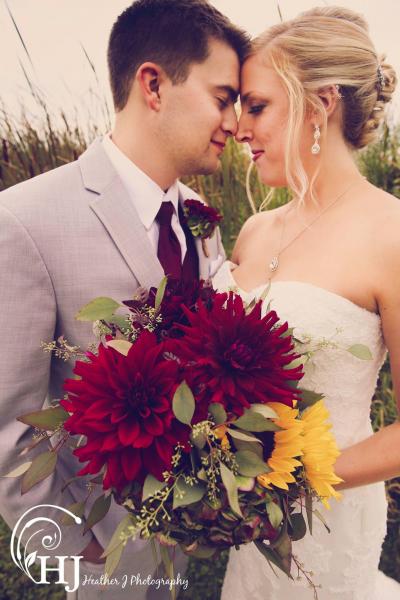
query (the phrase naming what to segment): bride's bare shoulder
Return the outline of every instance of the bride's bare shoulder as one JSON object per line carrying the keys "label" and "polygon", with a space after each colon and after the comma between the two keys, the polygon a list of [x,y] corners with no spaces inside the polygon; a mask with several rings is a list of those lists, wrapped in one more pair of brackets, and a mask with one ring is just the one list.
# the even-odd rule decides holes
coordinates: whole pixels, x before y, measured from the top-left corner
{"label": "bride's bare shoulder", "polygon": [[283,206],[275,209],[263,211],[250,216],[243,225],[237,238],[232,254],[232,261],[239,264],[242,250],[247,244],[250,239],[253,239],[261,229],[264,235],[270,227],[274,224],[281,213]]}
{"label": "bride's bare shoulder", "polygon": [[365,198],[364,204],[369,216],[372,228],[375,232],[378,238],[387,239],[388,234],[392,231],[398,239],[398,228],[400,224],[400,199],[388,193],[373,186],[370,186],[369,192]]}
{"label": "bride's bare shoulder", "polygon": [[390,272],[398,277],[400,270],[400,199],[388,193],[371,185],[359,206],[359,215],[365,214],[363,218],[368,227],[366,231],[368,235],[366,239],[367,245],[366,255],[370,263],[370,268],[374,274],[375,280],[381,282],[382,278],[388,280]]}

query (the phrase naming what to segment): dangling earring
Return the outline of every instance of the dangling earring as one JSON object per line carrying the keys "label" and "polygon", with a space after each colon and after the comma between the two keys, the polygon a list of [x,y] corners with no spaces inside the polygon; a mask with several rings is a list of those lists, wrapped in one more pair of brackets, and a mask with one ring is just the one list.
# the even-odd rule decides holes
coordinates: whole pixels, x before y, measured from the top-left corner
{"label": "dangling earring", "polygon": [[311,148],[311,153],[315,155],[319,154],[321,149],[319,143],[318,144],[321,135],[319,126],[318,125],[314,125],[314,143]]}

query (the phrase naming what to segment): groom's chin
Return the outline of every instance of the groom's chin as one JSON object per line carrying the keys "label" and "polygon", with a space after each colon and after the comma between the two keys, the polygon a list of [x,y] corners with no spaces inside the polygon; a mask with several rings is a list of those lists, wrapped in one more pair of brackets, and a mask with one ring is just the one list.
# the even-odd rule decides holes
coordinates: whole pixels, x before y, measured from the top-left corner
{"label": "groom's chin", "polygon": [[221,162],[218,158],[213,162],[210,161],[208,164],[200,165],[198,167],[195,173],[192,174],[197,175],[211,175],[213,174],[220,169],[221,165]]}

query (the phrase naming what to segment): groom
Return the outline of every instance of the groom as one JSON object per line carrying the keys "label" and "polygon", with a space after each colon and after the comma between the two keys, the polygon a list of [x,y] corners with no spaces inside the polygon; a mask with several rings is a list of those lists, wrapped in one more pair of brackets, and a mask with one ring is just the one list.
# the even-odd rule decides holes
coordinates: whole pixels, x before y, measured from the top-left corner
{"label": "groom", "polygon": [[[138,286],[157,286],[165,273],[173,271],[184,278],[206,278],[213,275],[225,257],[218,230],[208,242],[209,258],[202,253],[200,240],[194,240],[184,222],[181,206],[185,199],[199,197],[177,179],[183,176],[212,173],[217,169],[227,138],[235,134],[237,126],[234,104],[239,88],[239,66],[247,48],[247,36],[205,0],[137,0],[121,14],[112,28],[108,50],[109,73],[116,114],[113,132],[94,142],[79,160],[14,187],[0,194],[0,333],[0,474],[5,474],[28,459],[18,455],[31,439],[33,430],[16,421],[16,416],[41,409],[48,392],[51,398],[63,397],[62,383],[71,373],[71,365],[51,358],[40,349],[40,341],[50,341],[63,334],[68,341],[85,349],[93,339],[91,326],[73,319],[79,308],[97,296],[108,296],[121,300],[130,298]],[[86,498],[88,490],[82,479],[71,482],[61,494],[62,485],[82,466],[70,453],[61,453],[54,474],[35,486],[27,495],[21,496],[19,479],[0,478],[0,512],[11,528],[27,509],[40,503],[67,507]],[[84,522],[99,490],[88,499],[82,526],[61,526],[62,538],[57,554],[83,556],[82,567],[95,574],[103,572],[101,554],[126,510],[114,505],[105,518],[82,536]],[[138,541],[127,546],[125,562],[117,573],[139,574],[143,580],[155,570],[148,544]],[[168,587],[159,590],[142,587],[133,589],[109,588],[100,592],[108,598],[169,598]],[[78,599],[97,597],[99,590],[79,587]],[[49,509],[44,515],[59,521],[59,514]],[[36,450],[44,451],[42,443]]]}

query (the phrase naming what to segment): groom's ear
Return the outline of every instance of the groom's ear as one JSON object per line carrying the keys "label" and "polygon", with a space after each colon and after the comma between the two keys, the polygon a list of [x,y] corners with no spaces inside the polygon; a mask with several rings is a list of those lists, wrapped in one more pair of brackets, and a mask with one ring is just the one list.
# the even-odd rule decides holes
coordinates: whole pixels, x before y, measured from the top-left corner
{"label": "groom's ear", "polygon": [[141,65],[137,71],[135,78],[144,101],[150,109],[157,111],[160,109],[161,102],[160,87],[166,80],[166,76],[164,71],[157,63],[147,62]]}

